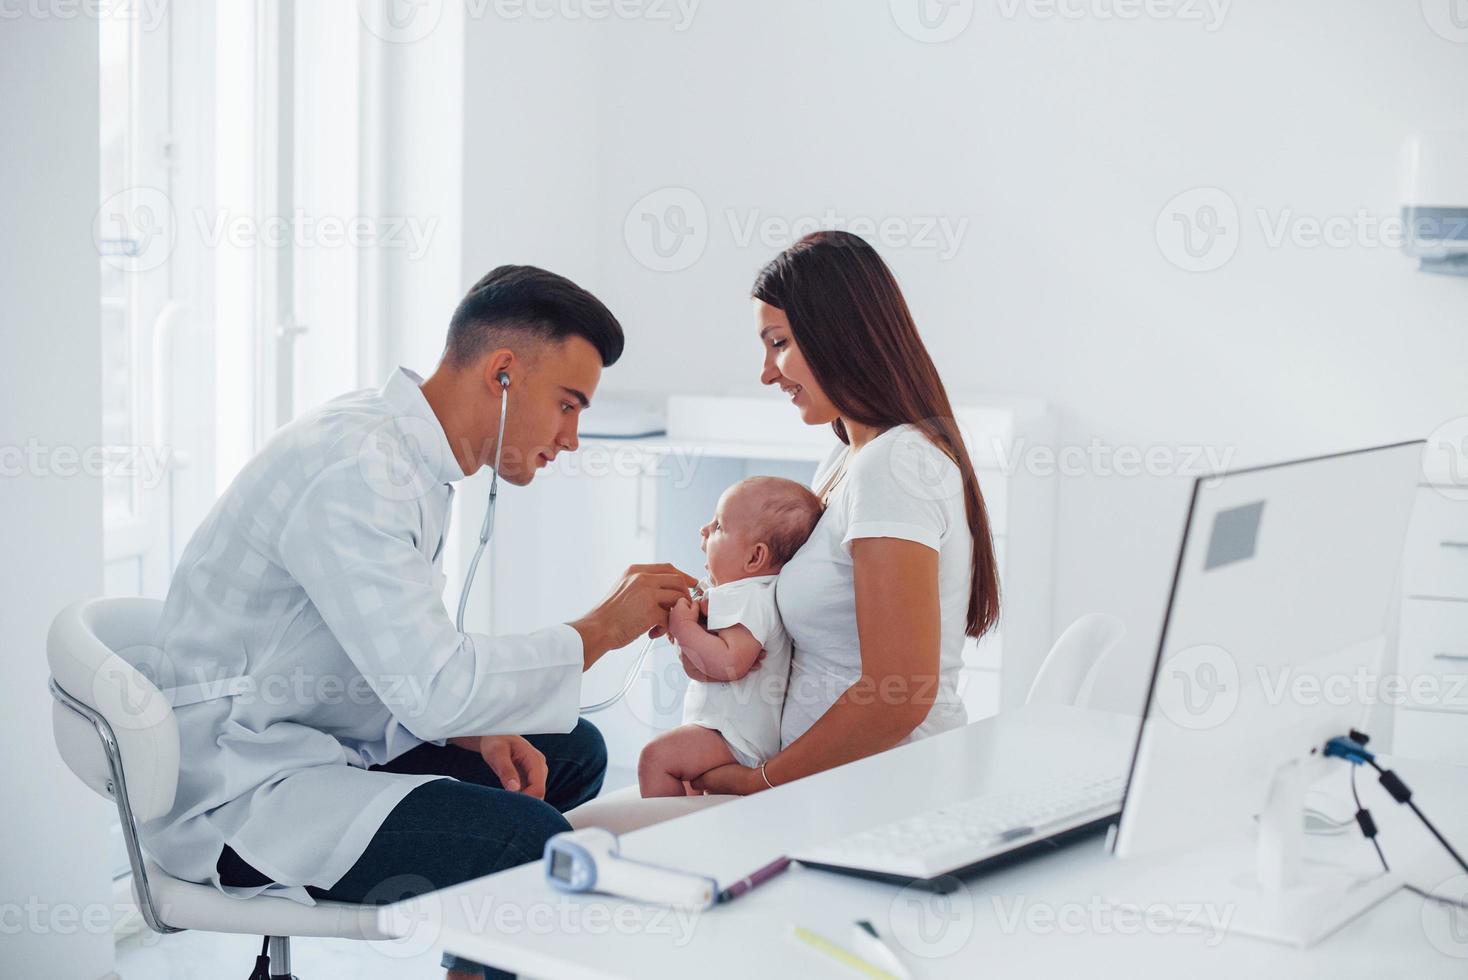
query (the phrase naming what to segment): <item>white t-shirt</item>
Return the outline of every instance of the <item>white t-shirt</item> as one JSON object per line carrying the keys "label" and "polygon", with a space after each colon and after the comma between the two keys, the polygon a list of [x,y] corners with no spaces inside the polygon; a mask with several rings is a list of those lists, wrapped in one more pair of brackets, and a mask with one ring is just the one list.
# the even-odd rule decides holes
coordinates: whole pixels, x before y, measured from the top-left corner
{"label": "white t-shirt", "polygon": [[763,646],[765,657],[759,668],[734,681],[714,683],[691,682],[685,697],[683,722],[717,730],[729,745],[737,761],[746,766],[756,766],[774,756],[781,746],[780,724],[791,660],[791,641],[780,620],[774,596],[775,575],[756,576],[712,587],[708,592],[707,628],[712,631],[742,624]]}
{"label": "white t-shirt", "polygon": [[[957,692],[971,584],[972,541],[967,522],[960,469],[916,427],[907,423],[882,432],[849,458],[846,471],[829,498],[827,507],[809,539],[779,573],[775,589],[779,612],[795,646],[781,729],[782,748],[800,737],[862,675],[850,543],[857,538],[887,537],[915,541],[939,552],[940,662],[935,702],[925,720],[904,741],[911,741],[967,724],[966,712]],[[819,492],[828,476],[849,453],[848,447],[839,446],[819,469],[812,487]]]}

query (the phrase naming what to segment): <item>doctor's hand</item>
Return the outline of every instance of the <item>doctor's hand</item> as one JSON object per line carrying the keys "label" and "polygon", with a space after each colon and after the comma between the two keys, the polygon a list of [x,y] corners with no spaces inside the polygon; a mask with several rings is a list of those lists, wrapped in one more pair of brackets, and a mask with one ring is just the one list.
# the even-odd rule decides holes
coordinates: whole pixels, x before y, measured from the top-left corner
{"label": "doctor's hand", "polygon": [[537,799],[544,799],[548,770],[544,755],[523,737],[516,735],[482,736],[478,738],[478,751],[485,762],[498,778],[503,788],[513,792],[520,792]]}
{"label": "doctor's hand", "polygon": [[569,624],[582,636],[585,668],[589,668],[606,652],[626,646],[643,634],[656,630],[667,630],[668,610],[681,599],[686,599],[690,588],[698,581],[670,564],[631,565],[601,603],[584,617]]}

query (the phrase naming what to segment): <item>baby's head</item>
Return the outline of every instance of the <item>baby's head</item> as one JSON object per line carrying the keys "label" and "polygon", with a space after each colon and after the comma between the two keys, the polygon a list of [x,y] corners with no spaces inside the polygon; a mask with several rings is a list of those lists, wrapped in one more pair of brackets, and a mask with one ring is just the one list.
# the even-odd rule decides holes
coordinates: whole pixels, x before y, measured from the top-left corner
{"label": "baby's head", "polygon": [[726,490],[718,502],[714,518],[701,528],[702,547],[707,557],[710,585],[717,585],[759,575],[774,574],[791,558],[809,536],[821,514],[821,502],[808,488],[794,481],[776,477],[760,476],[743,480]]}

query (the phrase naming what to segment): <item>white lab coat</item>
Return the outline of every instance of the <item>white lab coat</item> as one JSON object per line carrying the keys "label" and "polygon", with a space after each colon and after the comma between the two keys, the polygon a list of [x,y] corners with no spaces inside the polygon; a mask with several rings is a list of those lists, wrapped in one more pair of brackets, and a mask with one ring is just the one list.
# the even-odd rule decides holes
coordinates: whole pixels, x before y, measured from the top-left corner
{"label": "white lab coat", "polygon": [[[168,873],[243,897],[266,891],[311,905],[305,885],[332,886],[352,867],[392,808],[415,787],[438,777],[369,771],[424,742],[471,734],[569,732],[577,722],[583,651],[579,633],[565,624],[510,638],[458,632],[443,602],[441,562],[455,480],[464,476],[414,374],[399,368],[381,390],[359,391],[334,400],[283,428],[231,484],[186,547],[171,584],[156,640],[164,655],[161,685],[174,703],[180,731],[180,778],[173,810],[142,827],[144,845]],[[214,866],[224,844],[277,883],[263,889],[220,886]]]}

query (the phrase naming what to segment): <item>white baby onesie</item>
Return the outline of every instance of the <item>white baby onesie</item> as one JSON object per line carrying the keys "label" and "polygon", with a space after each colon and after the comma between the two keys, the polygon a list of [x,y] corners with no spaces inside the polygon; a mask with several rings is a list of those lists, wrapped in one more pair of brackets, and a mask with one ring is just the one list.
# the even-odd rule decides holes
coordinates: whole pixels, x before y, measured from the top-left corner
{"label": "white baby onesie", "polygon": [[708,592],[707,627],[711,632],[738,624],[744,626],[762,645],[766,654],[759,668],[732,682],[710,683],[690,682],[684,704],[683,722],[713,729],[723,736],[739,764],[754,767],[774,756],[780,750],[780,726],[793,646],[780,618],[774,597],[775,574],[747,578],[712,587]]}

